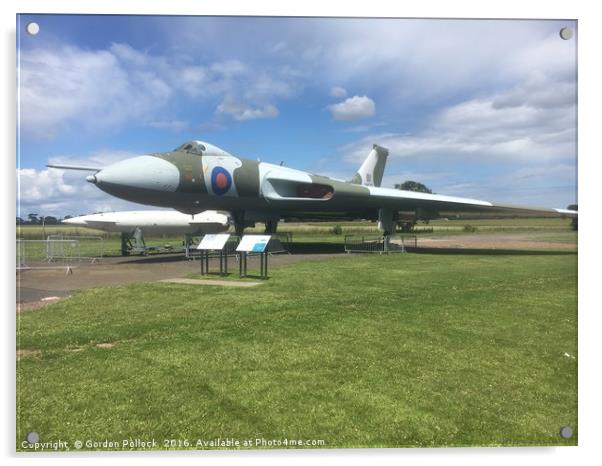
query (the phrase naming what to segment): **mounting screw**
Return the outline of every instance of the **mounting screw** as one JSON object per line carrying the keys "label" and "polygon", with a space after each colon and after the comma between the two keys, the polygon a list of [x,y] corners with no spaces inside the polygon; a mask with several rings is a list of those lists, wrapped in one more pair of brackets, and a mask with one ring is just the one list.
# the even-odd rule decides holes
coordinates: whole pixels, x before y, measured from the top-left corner
{"label": "mounting screw", "polygon": [[573,429],[569,426],[565,426],[561,428],[560,432],[560,436],[566,439],[568,439],[572,437],[573,433]]}
{"label": "mounting screw", "polygon": [[26,25],[26,29],[27,33],[33,36],[33,35],[37,35],[40,29],[39,24],[35,22],[31,22]]}
{"label": "mounting screw", "polygon": [[568,40],[572,38],[573,34],[573,32],[571,28],[565,27],[561,29],[560,30],[560,37],[564,40]]}

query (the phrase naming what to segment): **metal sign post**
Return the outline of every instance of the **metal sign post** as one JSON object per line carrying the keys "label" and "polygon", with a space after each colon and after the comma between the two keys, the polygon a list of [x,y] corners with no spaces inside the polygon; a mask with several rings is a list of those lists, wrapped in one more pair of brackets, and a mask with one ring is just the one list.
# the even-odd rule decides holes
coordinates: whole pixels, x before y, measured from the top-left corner
{"label": "metal sign post", "polygon": [[239,254],[239,266],[240,276],[243,277],[247,276],[247,261],[249,253],[259,253],[260,259],[260,276],[262,279],[266,279],[268,275],[268,257],[269,255],[266,249],[271,238],[271,235],[245,235],[242,238],[236,250]]}
{"label": "metal sign post", "polygon": [[238,253],[239,255],[239,274],[241,278],[246,277],[247,273],[247,252],[242,251]]}
{"label": "metal sign post", "polygon": [[212,251],[219,251],[219,259],[220,275],[226,275],[228,272],[227,256],[227,251],[223,251],[230,236],[230,234],[208,234],[203,237],[196,250],[200,250],[201,268],[201,274],[204,275],[209,274],[209,253]]}

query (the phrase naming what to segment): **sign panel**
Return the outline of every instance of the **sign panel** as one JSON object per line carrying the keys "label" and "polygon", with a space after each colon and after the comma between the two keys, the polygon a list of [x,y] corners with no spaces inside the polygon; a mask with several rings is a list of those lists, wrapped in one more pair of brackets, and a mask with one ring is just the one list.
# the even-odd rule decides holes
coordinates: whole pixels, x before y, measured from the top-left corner
{"label": "sign panel", "polygon": [[196,249],[199,250],[222,250],[231,235],[229,234],[206,234],[202,239]]}
{"label": "sign panel", "polygon": [[270,240],[271,236],[269,235],[246,235],[242,237],[242,238],[236,250],[236,251],[241,252],[257,252],[261,253],[265,251]]}

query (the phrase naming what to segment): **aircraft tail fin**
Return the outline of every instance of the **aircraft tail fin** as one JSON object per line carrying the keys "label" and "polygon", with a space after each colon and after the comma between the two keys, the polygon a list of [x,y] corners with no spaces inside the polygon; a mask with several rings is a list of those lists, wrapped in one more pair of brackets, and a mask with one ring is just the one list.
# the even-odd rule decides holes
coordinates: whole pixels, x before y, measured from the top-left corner
{"label": "aircraft tail fin", "polygon": [[374,144],[372,149],[356,174],[351,181],[351,183],[364,185],[365,186],[371,186],[380,187],[382,180],[389,150],[376,144]]}

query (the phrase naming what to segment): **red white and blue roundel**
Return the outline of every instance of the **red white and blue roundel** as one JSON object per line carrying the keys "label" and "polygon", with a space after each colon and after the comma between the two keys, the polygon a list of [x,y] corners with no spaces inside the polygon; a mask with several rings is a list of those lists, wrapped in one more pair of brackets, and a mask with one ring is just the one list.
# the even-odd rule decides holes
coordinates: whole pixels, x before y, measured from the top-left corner
{"label": "red white and blue roundel", "polygon": [[211,184],[213,192],[218,195],[222,195],[228,192],[232,185],[232,178],[229,172],[225,168],[218,166],[213,168],[211,175]]}

